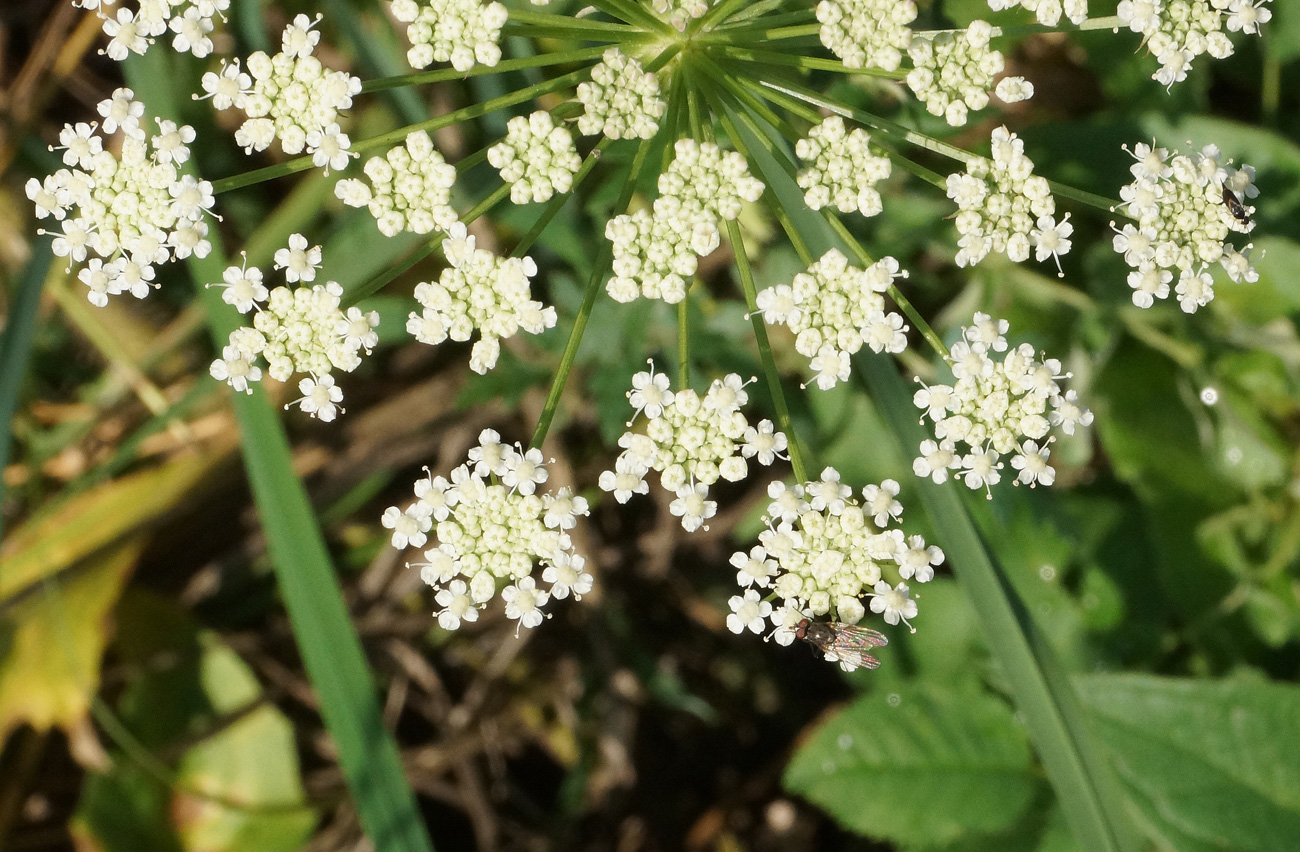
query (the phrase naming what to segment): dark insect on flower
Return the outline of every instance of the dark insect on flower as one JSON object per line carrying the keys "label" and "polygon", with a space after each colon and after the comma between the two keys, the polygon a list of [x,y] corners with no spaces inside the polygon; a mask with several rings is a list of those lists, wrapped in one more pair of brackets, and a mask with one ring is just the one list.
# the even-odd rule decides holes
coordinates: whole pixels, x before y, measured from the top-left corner
{"label": "dark insect on flower", "polygon": [[1245,208],[1234,191],[1221,184],[1222,196],[1222,201],[1236,219],[1243,224],[1250,224],[1251,220]]}
{"label": "dark insect on flower", "polygon": [[802,619],[796,627],[795,636],[814,646],[830,659],[854,667],[873,669],[880,667],[880,661],[869,653],[870,649],[887,645],[888,641],[884,635],[872,629],[837,622],[827,623]]}

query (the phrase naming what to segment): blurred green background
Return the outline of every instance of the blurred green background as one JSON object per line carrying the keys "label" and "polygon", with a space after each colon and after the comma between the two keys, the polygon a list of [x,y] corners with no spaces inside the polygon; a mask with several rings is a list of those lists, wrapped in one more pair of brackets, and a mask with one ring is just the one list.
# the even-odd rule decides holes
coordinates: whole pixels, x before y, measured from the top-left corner
{"label": "blurred green background", "polygon": [[[559,308],[560,328],[506,351],[489,377],[468,372],[465,348],[412,344],[401,330],[414,286],[439,268],[427,260],[366,302],[384,316],[380,351],[343,382],[349,411],[334,425],[287,415],[293,470],[307,490],[423,822],[438,849],[873,849],[1056,852],[1081,849],[1071,835],[967,599],[947,569],[921,591],[916,634],[894,631],[882,669],[845,676],[801,647],[784,648],[725,631],[731,551],[751,546],[769,481],[757,477],[723,490],[711,531],[685,535],[660,495],[619,507],[594,488],[624,427],[628,379],[651,356],[672,365],[677,325],[665,305],[599,301],[547,448],[554,484],[574,484],[595,506],[576,540],[597,570],[597,591],[522,637],[497,609],[453,635],[435,627],[431,601],[377,523],[384,506],[403,501],[423,464],[442,472],[458,463],[483,427],[528,440],[619,187],[597,177],[559,215],[536,249],[541,297]],[[1021,135],[1039,173],[1112,199],[1129,179],[1125,144],[1151,140],[1187,151],[1210,143],[1257,170],[1256,284],[1217,280],[1215,301],[1192,317],[1170,302],[1134,309],[1105,213],[1065,202],[1077,229],[1063,278],[993,259],[973,270],[957,270],[950,203],[937,190],[894,170],[882,215],[857,228],[869,251],[896,256],[912,273],[904,289],[946,339],[977,309],[1010,319],[1012,336],[1062,359],[1097,422],[1056,448],[1060,476],[1052,489],[1000,488],[975,517],[1018,594],[1074,677],[1093,732],[1118,775],[1133,822],[1156,849],[1300,851],[1300,336],[1300,146],[1300,7],[1280,0],[1262,38],[1238,38],[1233,58],[1198,61],[1188,80],[1165,91],[1131,33],[1029,36],[1001,47],[1038,94],[1004,114],[989,111],[958,132],[874,84],[813,76],[838,98],[977,151],[1000,122]],[[0,11],[0,278],[5,326],[0,403],[13,406],[0,551],[0,849],[261,850],[369,848],[298,648],[239,456],[240,436],[229,395],[208,377],[204,308],[180,265],[167,269],[159,293],[94,310],[37,233],[22,184],[59,166],[45,147],[123,81],[123,68],[98,55],[98,22],[65,2],[9,0]],[[325,277],[355,288],[400,260],[419,240],[382,238],[367,212],[346,209],[332,197],[333,178],[308,173],[220,196],[226,254],[268,252],[297,230],[324,245]],[[801,441],[854,485],[898,477],[909,530],[928,531],[910,482],[910,460],[861,386],[801,393],[801,358],[779,337],[774,340]],[[220,53],[268,48],[292,13],[324,11],[324,61],[368,79],[405,70],[400,36],[373,0],[269,3],[235,0]],[[691,302],[695,377],[761,372],[726,248],[707,260]],[[525,71],[362,98],[352,111],[355,140],[543,79]],[[206,63],[184,61],[166,78],[185,119],[201,130],[195,160],[209,180],[249,169],[225,122],[189,98]],[[759,211],[746,213],[760,287],[788,281],[800,262]],[[501,137],[508,115],[498,113],[436,135],[452,161]],[[923,2],[923,21],[961,25],[990,14],[982,1]],[[478,239],[509,246],[538,213],[505,208]],[[496,186],[488,168],[461,176],[466,200]],[[615,145],[601,168],[613,172],[632,150]],[[504,42],[509,56],[536,49],[517,37]]]}

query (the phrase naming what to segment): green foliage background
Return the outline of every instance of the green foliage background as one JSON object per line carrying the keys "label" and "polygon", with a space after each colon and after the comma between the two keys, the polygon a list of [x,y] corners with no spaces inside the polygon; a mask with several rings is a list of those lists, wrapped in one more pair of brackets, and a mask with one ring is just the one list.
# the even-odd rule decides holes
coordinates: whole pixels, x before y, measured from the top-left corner
{"label": "green foliage background", "polygon": [[[1039,173],[1117,199],[1131,160],[1119,145],[1152,139],[1181,148],[1212,144],[1259,171],[1254,255],[1260,281],[1242,286],[1217,276],[1215,300],[1195,316],[1163,302],[1147,312],[1130,305],[1122,260],[1110,249],[1108,215],[1067,205],[1078,229],[1060,281],[1039,268],[997,262],[958,271],[948,202],[931,186],[895,174],[883,213],[857,235],[870,251],[914,269],[905,290],[946,340],[978,308],[1011,320],[1012,334],[1063,360],[1096,417],[1094,428],[1058,444],[1058,485],[1033,491],[1002,486],[989,503],[966,501],[983,541],[1069,677],[1083,707],[1086,732],[1118,779],[1125,815],[1148,845],[1181,852],[1300,849],[1300,6],[1275,2],[1263,39],[1240,39],[1229,61],[1202,60],[1168,93],[1131,36],[1109,30],[1027,41],[1012,57],[1039,93],[1025,108],[956,133],[906,101],[900,108],[911,127],[975,148],[1002,119],[1024,138]],[[47,250],[22,212],[18,230],[30,238],[30,261],[7,264],[0,416],[15,411],[0,557],[0,734],[22,723],[75,734],[92,719],[111,759],[83,762],[77,797],[49,819],[105,849],[296,849],[352,808],[380,849],[484,844],[485,824],[466,832],[465,803],[434,807],[411,756],[425,743],[446,743],[462,732],[448,714],[419,725],[381,720],[375,686],[392,693],[392,668],[380,664],[379,639],[340,626],[387,543],[376,520],[430,458],[392,457],[365,471],[307,480],[293,475],[291,452],[324,446],[341,457],[369,438],[287,419],[288,440],[268,401],[235,400],[252,497],[231,494],[236,427],[160,462],[139,450],[151,436],[229,407],[229,398],[203,377],[209,346],[197,333],[224,320],[219,299],[195,300],[179,273],[151,302],[112,317],[108,335],[59,294],[58,264],[47,274]],[[449,681],[454,704],[478,682],[502,719],[531,719],[547,769],[512,764],[501,783],[542,793],[493,805],[505,846],[521,839],[607,849],[627,817],[642,819],[649,847],[678,848],[690,834],[712,848],[854,848],[860,836],[908,850],[1065,852],[1081,846],[1035,747],[1014,672],[981,630],[987,602],[945,573],[923,589],[916,634],[892,633],[886,666],[840,679],[817,660],[730,634],[699,612],[725,612],[728,543],[668,537],[667,576],[645,571],[648,530],[673,526],[651,510],[602,509],[594,519],[605,591],[590,613],[565,610],[498,672],[491,656],[510,641],[510,626],[490,623],[465,638],[429,625],[403,637]],[[538,249],[548,301],[561,313],[532,358],[506,352],[493,375],[464,372],[463,357],[401,368],[412,355],[400,329],[420,267],[365,303],[382,311],[383,353],[351,380],[373,385],[348,418],[382,405],[430,376],[455,375],[455,405],[427,430],[496,418],[525,440],[533,425],[596,256],[594,235],[623,187],[608,179],[563,209]],[[325,277],[367,293],[418,241],[384,239],[366,213],[333,202],[332,182],[314,173],[221,196],[226,252],[261,262],[294,230],[324,243]],[[625,427],[627,378],[652,354],[674,369],[676,320],[662,304],[614,305],[602,296],[590,320],[556,428],[559,448],[595,501],[592,473]],[[849,483],[903,480],[908,524],[930,535],[952,521],[911,478],[899,417],[876,382],[800,394],[798,357],[777,343],[800,439]],[[731,272],[691,294],[695,377],[761,372]],[[191,102],[200,63],[136,64],[126,73],[200,129],[197,165],[206,178],[233,175],[247,167],[209,111]],[[364,80],[403,70],[402,51],[371,0],[325,0],[325,37]],[[270,688],[230,644],[232,635],[283,636],[286,612],[320,701],[309,713]],[[601,740],[629,672],[641,731],[631,738],[634,790],[650,804],[600,796]],[[370,98],[354,111],[355,139],[385,132],[429,115],[424,89]],[[52,167],[44,147],[74,104],[35,117],[4,178],[20,210],[27,176]],[[0,788],[25,794],[50,787],[50,754],[21,762],[36,734],[22,728],[6,741]],[[236,53],[264,47],[274,30],[262,17],[316,10],[306,2],[266,5],[235,0]],[[260,523],[240,522],[243,547],[178,548],[176,538],[259,506]],[[759,287],[788,280],[800,262],[783,239],[754,240]],[[485,100],[542,78],[525,73],[450,84],[457,104]],[[227,566],[219,594],[183,604],[177,577],[195,577],[208,558]],[[303,783],[330,761],[306,741],[328,728],[347,785]],[[122,379],[123,364],[168,390],[161,409],[143,411]],[[533,696],[567,671],[582,693],[571,717]],[[926,14],[959,26],[989,14],[983,0],[932,2]],[[826,77],[840,103],[874,109],[879,88]],[[464,130],[471,150],[501,135],[506,117],[497,112]],[[798,832],[764,822],[770,804],[798,795]],[[512,210],[490,218],[507,241],[532,225],[536,210]],[[472,202],[495,186],[489,173],[471,171],[459,184]],[[731,542],[747,548],[762,509],[741,512]],[[76,404],[76,414],[52,423],[36,413],[41,401]],[[72,447],[92,459],[68,477],[50,472]],[[389,601],[391,617],[431,604],[416,591]],[[95,422],[111,415],[127,425],[118,438],[96,439]],[[631,149],[613,146],[605,175],[626,169]],[[18,837],[29,827],[0,808],[0,831]],[[773,232],[760,213],[746,214],[748,233]],[[678,757],[672,768],[656,767],[656,748]],[[719,811],[724,828],[694,834]],[[150,336],[162,324],[177,332],[160,343]],[[183,661],[153,672],[160,653]]]}

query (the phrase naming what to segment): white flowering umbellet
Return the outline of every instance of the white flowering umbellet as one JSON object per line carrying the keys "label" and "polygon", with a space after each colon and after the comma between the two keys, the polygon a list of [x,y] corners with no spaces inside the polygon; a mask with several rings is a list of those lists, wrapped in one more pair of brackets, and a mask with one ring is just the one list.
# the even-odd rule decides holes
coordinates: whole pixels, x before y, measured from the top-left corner
{"label": "white flowering umbellet", "polygon": [[820,25],[819,34],[822,44],[843,61],[846,67],[853,69],[875,68],[887,71],[897,70],[913,36],[909,25],[916,19],[918,11],[914,0],[821,0],[816,7],[816,15]]}
{"label": "white flowering umbellet", "polygon": [[613,245],[612,277],[606,284],[607,293],[618,302],[630,302],[640,296],[676,303],[685,298],[689,278],[695,274],[698,258],[712,253],[720,243],[719,222],[736,220],[744,203],[756,201],[765,189],[763,183],[750,175],[744,157],[737,152],[723,152],[715,143],[681,139],[674,144],[674,159],[658,178],[659,196],[650,208],[614,217],[607,223],[606,236]]}
{"label": "white flowering umbellet", "polygon": [[[884,613],[887,624],[905,622],[916,615],[915,602],[909,607],[885,595],[885,589],[894,590],[884,577],[898,580],[904,597],[907,593],[903,581],[928,582],[945,557],[939,547],[927,546],[921,536],[906,537],[897,526],[904,510],[895,498],[900,486],[892,480],[865,488],[860,503],[833,468],[825,469],[818,480],[788,487],[777,481],[768,490],[772,499],[757,548],[734,554],[730,563],[739,569],[738,582],[746,591],[744,597],[732,600],[728,626],[733,632],[760,631],[750,623],[745,602],[774,595],[776,607],[768,613],[777,642],[788,645],[794,638],[794,627],[801,618],[822,618],[855,625],[865,616],[864,598],[869,598],[873,612]],[[888,609],[875,604],[879,595],[890,603]]]}
{"label": "white flowering umbellet", "polygon": [[170,32],[172,48],[179,52],[188,52],[199,58],[207,57],[213,50],[211,35],[217,18],[224,20],[231,0],[141,0],[130,9],[118,0],[73,0],[72,5],[94,11],[103,20],[103,30],[110,40],[103,52],[113,59],[121,62],[129,53],[144,54],[150,45]]}
{"label": "white flowering umbellet", "polygon": [[991,141],[991,159],[973,157],[968,161],[966,172],[950,174],[947,179],[947,194],[959,207],[955,222],[959,236],[956,260],[959,266],[975,265],[992,252],[1004,253],[1014,262],[1026,261],[1037,245],[1049,249],[1038,253],[1044,259],[1065,254],[1070,247],[1068,222],[1055,223],[1055,202],[1046,179],[1033,173],[1033,164],[1023,152],[1023,141],[1003,127],[993,130]]}
{"label": "white flowering umbellet", "polygon": [[534,468],[528,482],[545,481],[545,466],[538,451],[501,445],[496,431],[484,430],[476,447],[479,463],[463,464],[450,473],[450,479],[428,473],[415,483],[415,502],[405,510],[391,506],[383,515],[382,524],[391,531],[395,548],[422,547],[430,531],[438,543],[424,552],[425,561],[419,564],[422,579],[436,590],[435,598],[440,607],[439,624],[446,629],[456,629],[463,621],[476,621],[478,612],[500,591],[507,615],[524,627],[537,627],[545,617],[544,608],[551,599],[579,598],[593,589],[584,558],[575,553],[569,532],[578,516],[588,515],[586,503],[565,488],[553,495],[505,482],[512,470],[518,473],[524,460]]}
{"label": "white flowering umbellet", "polygon": [[915,474],[943,482],[952,470],[971,490],[987,489],[1001,480],[1002,456],[1012,453],[1017,485],[1052,485],[1056,473],[1049,463],[1049,433],[1053,426],[1072,436],[1077,425],[1088,426],[1093,414],[1079,405],[1074,391],[1063,391],[1058,381],[1069,377],[1056,359],[1040,360],[1029,343],[1010,349],[1004,336],[1009,324],[976,312],[972,325],[962,329],[962,340],[953,345],[947,358],[955,383],[925,386],[914,395],[914,403],[933,424],[935,440],[924,441],[913,466]]}
{"label": "white flowering umbellet", "polygon": [[412,68],[423,69],[436,62],[448,62],[458,71],[466,72],[477,64],[493,68],[501,59],[500,41],[501,30],[508,18],[508,12],[501,3],[478,0],[394,0],[390,8],[395,19],[408,24],[407,36],[412,45],[406,55]]}
{"label": "white flowering umbellet", "polygon": [[[332,376],[333,371],[353,372],[377,342],[378,313],[341,308],[342,287],[334,282],[293,287],[281,286],[267,290],[260,269],[247,267],[246,257],[241,265],[226,268],[222,282],[206,285],[224,288],[223,300],[245,314],[252,313],[252,325],[241,327],[232,332],[221,356],[210,365],[210,375],[231,385],[236,391],[249,391],[248,384],[261,379],[258,357],[266,361],[268,374],[278,381],[288,381],[297,372],[310,374],[299,382],[300,397],[285,407],[296,405],[311,416],[330,422],[343,410],[339,405],[344,395]],[[289,282],[312,282],[320,257],[320,247],[308,247],[305,238],[296,234],[290,236],[290,247],[276,252],[276,269],[283,269]]]}
{"label": "white flowering umbellet", "polygon": [[[189,159],[188,142],[195,138],[192,128],[158,120],[156,133],[148,134],[141,120],[145,109],[130,89],[122,88],[97,106],[103,123],[66,125],[58,138],[65,166],[43,180],[30,178],[25,191],[39,219],[53,218],[60,229],[41,232],[53,234],[52,251],[57,256],[69,258],[69,263],[86,264],[77,277],[88,287],[88,299],[97,306],[106,306],[109,296],[128,292],[142,299],[155,287],[156,267],[174,260],[209,254],[207,218],[214,204],[211,184],[180,173],[177,166]],[[104,143],[110,139],[96,131],[122,136],[116,156]]]}
{"label": "white flowering umbellet", "polygon": [[380,231],[390,237],[404,231],[423,235],[435,230],[446,233],[459,219],[449,203],[456,174],[455,168],[444,160],[426,131],[414,131],[407,136],[402,146],[391,148],[384,156],[368,159],[362,168],[370,183],[357,179],[341,179],[335,186],[335,195],[351,207],[367,207],[376,220]]}
{"label": "white flowering umbellet", "polygon": [[887,312],[883,295],[898,277],[906,276],[892,257],[883,258],[864,270],[850,265],[846,257],[836,249],[831,249],[805,272],[796,275],[792,284],[768,288],[757,294],[756,305],[768,324],[785,324],[795,335],[795,349],[815,362],[812,368],[818,373],[817,386],[827,390],[846,377],[839,373],[841,367],[847,369],[848,359],[866,344],[875,352],[899,353],[906,348],[906,326],[898,313]]}
{"label": "white flowering umbellet", "polygon": [[[944,117],[949,125],[962,126],[967,122],[969,111],[983,109],[989,104],[989,91],[994,90],[994,80],[1004,69],[1003,55],[990,47],[993,28],[985,21],[974,21],[964,30],[939,32],[934,35],[914,38],[907,50],[914,66],[906,79],[908,86],[931,114]],[[1004,79],[997,90],[998,95],[1006,94],[1014,101],[1023,100],[1032,94],[1032,87],[1019,78]]]}
{"label": "white flowering umbellet", "polygon": [[666,108],[666,102],[661,96],[657,75],[649,72],[636,60],[611,47],[603,53],[602,61],[592,68],[590,80],[577,86],[577,99],[585,108],[577,123],[579,132],[584,135],[602,134],[613,139],[631,138],[650,139],[658,129],[660,120]]}
{"label": "white flowering umbellet", "polygon": [[1167,87],[1185,79],[1193,61],[1203,53],[1222,60],[1235,52],[1227,32],[1258,34],[1260,25],[1271,19],[1270,0],[1121,0],[1116,11],[1120,21],[1132,31],[1142,35],[1144,45],[1162,66],[1151,76]]}
{"label": "white flowering umbellet", "polygon": [[652,6],[659,15],[680,31],[684,31],[690,21],[701,17],[707,12],[711,4],[711,0],[652,0]]}
{"label": "white flowering umbellet", "polygon": [[1063,14],[1072,24],[1081,25],[1088,19],[1088,9],[1087,0],[988,0],[989,7],[995,12],[1019,6],[1034,14],[1038,23],[1044,26],[1053,27],[1058,25]]}
{"label": "white flowering umbellet", "polygon": [[415,296],[424,310],[409,315],[406,329],[420,342],[436,345],[449,338],[456,341],[468,341],[476,330],[481,334],[471,350],[470,368],[482,375],[492,368],[499,357],[501,339],[511,337],[521,329],[536,335],[556,325],[556,310],[532,299],[529,282],[538,269],[530,258],[505,258],[475,246],[475,239],[461,223],[455,223],[442,245],[448,264],[436,282],[422,282],[415,287]]}
{"label": "white flowering umbellet", "polygon": [[[1253,208],[1245,203],[1258,195],[1252,166],[1233,168],[1214,145],[1188,156],[1140,143],[1130,151],[1137,162],[1130,168],[1135,180],[1120,191],[1123,202],[1119,209],[1134,220],[1116,229],[1113,245],[1133,270],[1128,277],[1135,305],[1149,309],[1156,299],[1167,299],[1172,289],[1182,309],[1190,314],[1209,302],[1215,294],[1207,268],[1217,262],[1235,283],[1258,281],[1258,275],[1247,255],[1250,244],[1239,250],[1227,241],[1232,233],[1247,234],[1254,230]],[[1224,198],[1235,199],[1245,220],[1236,217]]]}
{"label": "white flowering umbellet", "polygon": [[219,72],[208,72],[202,77],[203,97],[212,97],[215,109],[237,108],[248,116],[235,133],[235,141],[248,152],[266,150],[277,139],[286,155],[311,154],[315,165],[326,170],[344,168],[352,157],[349,137],[340,130],[342,111],[350,108],[362,85],[359,79],[344,72],[328,70],[312,53],[321,36],[313,29],[318,22],[299,14],[283,33],[281,51],[272,56],[260,51],[249,56],[241,71],[237,60],[223,62]]}
{"label": "white flowering umbellet", "polygon": [[572,189],[574,176],[582,165],[571,135],[563,126],[555,125],[550,114],[544,111],[537,111],[526,117],[516,116],[508,121],[506,138],[487,150],[487,160],[499,172],[503,181],[510,185],[511,201],[516,204],[548,201],[556,192],[565,193]]}
{"label": "white flowering umbellet", "polygon": [[620,503],[628,501],[633,493],[646,493],[649,489],[644,477],[651,469],[659,472],[662,487],[676,496],[670,509],[688,531],[704,528],[704,522],[716,512],[716,503],[707,500],[708,488],[719,479],[736,482],[748,475],[747,458],[757,458],[760,464],[769,464],[785,448],[785,436],[773,430],[772,424],[765,420],[752,429],[740,408],[749,400],[743,380],[735,373],[714,381],[703,399],[692,389],[669,391],[665,375],[655,373],[652,361],[648,372],[636,373],[628,399],[635,409],[646,418],[644,432],[629,431],[620,437],[619,446],[623,448],[612,471],[605,471],[599,478],[600,489],[611,492]]}
{"label": "white flowering umbellet", "polygon": [[795,148],[796,154],[808,167],[799,173],[797,179],[799,186],[805,190],[804,200],[810,209],[816,210],[832,205],[842,213],[858,212],[865,216],[875,216],[882,211],[881,196],[874,186],[890,176],[892,167],[889,157],[874,155],[869,148],[870,136],[863,128],[848,131],[841,116],[830,116],[811,129],[807,137],[798,141]]}

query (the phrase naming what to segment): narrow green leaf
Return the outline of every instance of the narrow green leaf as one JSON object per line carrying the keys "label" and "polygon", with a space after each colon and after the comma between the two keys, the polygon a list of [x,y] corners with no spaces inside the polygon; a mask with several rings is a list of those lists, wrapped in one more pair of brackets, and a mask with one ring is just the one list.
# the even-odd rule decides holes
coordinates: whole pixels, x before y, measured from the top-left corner
{"label": "narrow green leaf", "polygon": [[1114,762],[1147,824],[1170,847],[1185,852],[1232,850],[1259,852],[1297,848],[1300,843],[1300,699],[1300,688],[1287,685],[1240,681],[1193,681],[1142,675],[1095,675],[1079,678],[1080,692],[1113,756]]}
{"label": "narrow green leaf", "polygon": [[[291,447],[275,410],[260,387],[251,394],[234,394],[234,409],[241,428],[245,464],[281,592],[306,671],[320,699],[321,715],[338,751],[340,766],[353,796],[365,832],[376,849],[421,852],[433,850],[405,778],[395,742],[383,726],[371,673],[342,597],[342,593],[306,492],[293,469]],[[204,258],[191,257],[188,263],[207,311],[214,340],[219,348],[239,322],[238,315],[221,300],[219,289],[202,288],[202,283],[220,281],[226,261],[217,228],[208,234],[214,249]],[[130,82],[153,115],[175,119],[177,113],[164,51],[154,51],[125,63]]]}
{"label": "narrow green leaf", "polygon": [[[52,238],[47,236],[33,241],[33,254],[18,280],[17,287],[8,311],[8,319],[0,336],[0,472],[8,466],[13,418],[27,369],[40,294],[52,257],[50,249]],[[4,481],[0,477],[0,506],[4,505]],[[0,512],[0,539],[3,535],[3,512]]]}
{"label": "narrow green leaf", "polygon": [[[1091,852],[1121,852],[1137,848],[1137,839],[1125,815],[1118,786],[1093,739],[1066,672],[1010,583],[989,554],[952,482],[939,486],[925,477],[913,480],[950,564],[974,606],[990,648],[1003,669],[1029,733],[1080,844]],[[768,128],[768,138],[761,139],[741,121],[736,121],[757,171],[782,203],[791,223],[815,255],[841,242],[821,217],[807,209],[784,160],[792,162],[792,154],[775,129]],[[898,444],[909,454],[926,437],[911,402],[911,395],[891,358],[858,356],[854,361],[859,377],[864,377]]]}
{"label": "narrow green leaf", "polygon": [[977,687],[961,690],[908,686],[889,696],[877,693],[862,696],[819,727],[791,761],[784,778],[787,786],[819,805],[850,830],[899,844],[930,846],[946,845],[969,833],[997,833],[1011,828],[1045,786],[1035,772],[1027,736],[1006,704]]}

